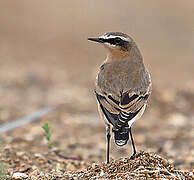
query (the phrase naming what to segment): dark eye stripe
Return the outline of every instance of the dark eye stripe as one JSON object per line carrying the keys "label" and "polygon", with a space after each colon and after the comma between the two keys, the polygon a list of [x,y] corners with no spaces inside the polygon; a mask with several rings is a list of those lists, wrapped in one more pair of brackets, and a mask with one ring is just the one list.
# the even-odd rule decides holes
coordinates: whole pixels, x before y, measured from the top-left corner
{"label": "dark eye stripe", "polygon": [[128,42],[119,38],[111,38],[109,39],[104,39],[104,42],[111,43],[109,44],[121,46],[126,43],[128,43]]}
{"label": "dark eye stripe", "polygon": [[115,38],[111,38],[109,39],[105,39],[104,41],[109,43],[112,44],[116,45],[117,44],[117,40]]}
{"label": "dark eye stripe", "polygon": [[105,42],[112,44],[116,44],[114,42],[114,39],[112,38],[110,39],[104,39],[104,43]]}

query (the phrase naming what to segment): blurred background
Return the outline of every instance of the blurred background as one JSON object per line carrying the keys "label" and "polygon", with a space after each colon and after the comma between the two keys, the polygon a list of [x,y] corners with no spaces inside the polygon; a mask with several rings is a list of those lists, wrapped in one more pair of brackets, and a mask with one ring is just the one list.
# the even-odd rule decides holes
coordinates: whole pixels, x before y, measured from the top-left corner
{"label": "blurred background", "polygon": [[[4,147],[25,151],[41,152],[46,149],[43,133],[41,127],[44,121],[49,121],[52,131],[52,137],[56,147],[60,149],[64,154],[78,156],[88,162],[92,161],[99,162],[104,161],[105,149],[105,130],[103,122],[98,115],[95,97],[93,92],[95,77],[98,67],[106,57],[106,50],[97,44],[88,42],[87,38],[101,35],[109,31],[120,31],[131,35],[135,40],[143,55],[145,64],[151,73],[153,82],[153,93],[146,112],[142,119],[137,122],[133,129],[138,150],[154,151],[163,154],[172,160],[177,167],[187,169],[194,166],[194,126],[194,69],[194,2],[190,0],[185,1],[173,0],[145,1],[141,0],[131,1],[125,0],[121,1],[103,0],[93,1],[89,0],[75,1],[64,1],[58,0],[52,1],[41,0],[28,1],[22,0],[14,1],[0,1],[0,104],[0,125],[33,113],[43,107],[57,107],[54,111],[34,122],[8,132],[1,134]],[[116,148],[113,143],[111,157],[129,156],[132,147]]]}

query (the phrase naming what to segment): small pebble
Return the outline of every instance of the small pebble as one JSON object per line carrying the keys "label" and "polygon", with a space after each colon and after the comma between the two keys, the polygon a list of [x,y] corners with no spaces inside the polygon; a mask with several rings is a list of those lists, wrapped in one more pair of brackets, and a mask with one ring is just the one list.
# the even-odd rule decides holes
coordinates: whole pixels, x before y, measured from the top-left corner
{"label": "small pebble", "polygon": [[12,175],[12,180],[21,180],[29,178],[27,177],[29,176],[24,173],[16,172]]}
{"label": "small pebble", "polygon": [[100,176],[101,178],[104,174],[104,171],[102,170],[101,169]]}

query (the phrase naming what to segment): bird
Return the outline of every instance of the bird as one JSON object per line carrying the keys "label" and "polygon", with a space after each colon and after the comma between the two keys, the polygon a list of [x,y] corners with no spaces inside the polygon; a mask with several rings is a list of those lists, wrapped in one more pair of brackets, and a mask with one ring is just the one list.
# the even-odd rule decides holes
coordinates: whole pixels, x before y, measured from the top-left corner
{"label": "bird", "polygon": [[107,50],[107,56],[105,60],[100,67],[96,78],[96,82],[94,91],[97,99],[98,105],[98,109],[101,116],[104,120],[106,127],[106,136],[107,140],[106,155],[106,160],[107,164],[110,162],[109,157],[111,133],[115,134],[114,135],[114,140],[117,146],[123,146],[127,144],[130,135],[133,152],[131,159],[136,155],[136,149],[132,133],[132,126],[134,122],[142,116],[147,105],[148,99],[152,91],[152,86],[151,77],[143,62],[143,58],[134,40],[128,35],[124,33],[120,32],[108,32],[96,38],[88,38],[89,41],[93,41],[102,44]]}

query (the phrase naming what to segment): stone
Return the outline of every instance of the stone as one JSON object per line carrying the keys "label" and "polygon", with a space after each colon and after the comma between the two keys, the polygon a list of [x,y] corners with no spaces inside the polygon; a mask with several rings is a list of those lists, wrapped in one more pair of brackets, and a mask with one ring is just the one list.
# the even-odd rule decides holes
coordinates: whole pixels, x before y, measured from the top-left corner
{"label": "stone", "polygon": [[19,172],[15,172],[12,176],[12,180],[21,180],[29,178],[27,177],[29,176],[24,173]]}

